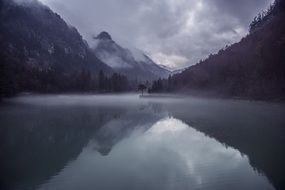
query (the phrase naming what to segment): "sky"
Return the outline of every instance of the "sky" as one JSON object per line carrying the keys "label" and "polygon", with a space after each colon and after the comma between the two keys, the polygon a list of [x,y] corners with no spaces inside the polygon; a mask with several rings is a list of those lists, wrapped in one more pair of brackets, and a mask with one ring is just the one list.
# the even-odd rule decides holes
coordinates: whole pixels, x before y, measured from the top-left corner
{"label": "sky", "polygon": [[92,44],[92,37],[97,35],[102,31],[107,31],[117,43],[126,48],[136,48],[141,50],[147,55],[151,57],[156,63],[164,65],[174,70],[186,67],[194,64],[205,58],[210,54],[216,53],[219,49],[223,48],[227,45],[237,42],[248,33],[248,27],[253,18],[261,11],[266,9],[273,0],[79,0],[39,0],[61,15],[70,25],[74,25],[91,46]]}

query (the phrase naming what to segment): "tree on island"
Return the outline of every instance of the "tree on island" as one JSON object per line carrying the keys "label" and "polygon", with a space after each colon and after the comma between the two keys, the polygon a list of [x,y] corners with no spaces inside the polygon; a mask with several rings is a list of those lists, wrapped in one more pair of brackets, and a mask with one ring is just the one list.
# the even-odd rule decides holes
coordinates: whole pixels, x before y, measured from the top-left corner
{"label": "tree on island", "polygon": [[141,91],[143,97],[143,95],[144,90],[148,89],[147,88],[144,84],[139,84],[138,86],[138,90]]}

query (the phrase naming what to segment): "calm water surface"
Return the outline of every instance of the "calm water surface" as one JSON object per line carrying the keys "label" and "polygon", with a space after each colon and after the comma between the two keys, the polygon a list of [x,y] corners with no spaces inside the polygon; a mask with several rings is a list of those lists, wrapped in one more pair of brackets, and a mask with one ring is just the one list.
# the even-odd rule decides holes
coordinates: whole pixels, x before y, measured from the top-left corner
{"label": "calm water surface", "polygon": [[137,189],[146,190],[171,189],[175,190],[194,189],[218,190],[237,189],[249,190],[254,189],[264,190],[277,189],[285,189],[284,179],[285,163],[285,104],[255,102],[231,100],[222,100],[175,97],[151,98],[140,98],[136,95],[55,95],[35,96],[27,95],[4,101],[0,106],[0,190],[78,190]]}

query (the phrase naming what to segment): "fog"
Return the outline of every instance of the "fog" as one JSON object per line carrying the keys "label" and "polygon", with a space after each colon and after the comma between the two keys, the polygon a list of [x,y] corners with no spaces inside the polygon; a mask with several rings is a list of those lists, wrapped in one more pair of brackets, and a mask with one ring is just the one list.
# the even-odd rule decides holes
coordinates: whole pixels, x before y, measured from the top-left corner
{"label": "fog", "polygon": [[94,106],[98,105],[111,106],[135,106],[142,105],[146,104],[150,102],[165,103],[170,104],[174,102],[180,101],[187,96],[171,95],[162,95],[158,96],[161,98],[157,98],[150,96],[140,97],[140,95],[135,93],[131,94],[131,93],[123,94],[102,94],[92,95],[88,94],[84,95],[80,94],[73,94],[67,95],[69,94],[57,95],[26,95],[17,97],[10,100],[9,99],[5,100],[8,102],[10,101],[25,104],[50,106],[73,105]]}

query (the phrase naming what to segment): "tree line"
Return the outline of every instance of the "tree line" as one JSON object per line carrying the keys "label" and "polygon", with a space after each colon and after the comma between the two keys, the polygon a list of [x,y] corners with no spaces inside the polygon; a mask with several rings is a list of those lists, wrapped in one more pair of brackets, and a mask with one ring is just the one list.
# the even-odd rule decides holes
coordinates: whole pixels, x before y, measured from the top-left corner
{"label": "tree line", "polygon": [[24,92],[52,93],[71,92],[97,92],[101,93],[116,92],[122,92],[130,90],[129,81],[126,76],[116,73],[106,74],[101,70],[96,74],[90,72],[89,68],[82,68],[78,71],[67,73],[62,72],[58,69],[52,67],[43,70],[26,68],[21,64],[17,65],[12,65],[4,64],[0,63],[0,97],[7,97],[16,95],[17,93]]}
{"label": "tree line", "polygon": [[281,11],[285,10],[284,9],[284,4],[285,4],[283,0],[275,0],[269,7],[267,10],[263,10],[262,12],[258,13],[258,15],[254,17],[253,21],[250,24],[249,29],[250,33],[254,32],[255,31],[259,28],[263,26],[266,23],[275,15]]}

